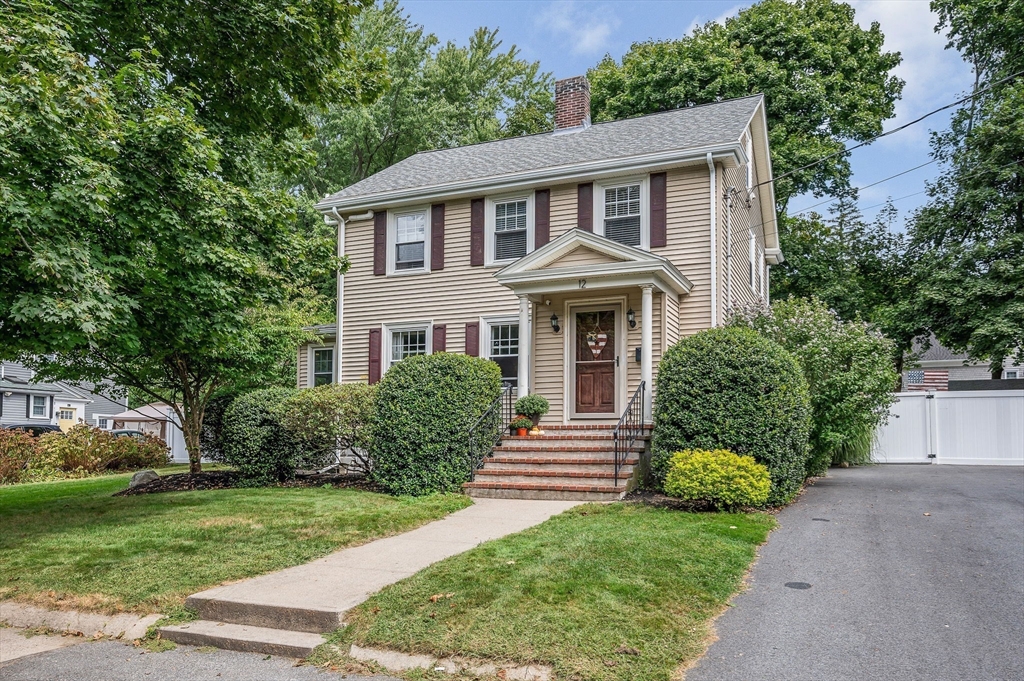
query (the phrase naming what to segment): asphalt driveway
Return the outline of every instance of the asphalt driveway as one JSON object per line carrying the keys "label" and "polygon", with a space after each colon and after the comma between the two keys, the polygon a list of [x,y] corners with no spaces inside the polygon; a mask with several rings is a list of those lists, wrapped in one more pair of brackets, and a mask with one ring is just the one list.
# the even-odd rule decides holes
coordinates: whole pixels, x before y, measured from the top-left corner
{"label": "asphalt driveway", "polygon": [[749,588],[717,622],[718,641],[686,676],[686,681],[976,680],[1024,680],[1024,468],[1004,467],[883,465],[851,469],[834,469],[779,516],[780,527],[772,533],[753,570]]}

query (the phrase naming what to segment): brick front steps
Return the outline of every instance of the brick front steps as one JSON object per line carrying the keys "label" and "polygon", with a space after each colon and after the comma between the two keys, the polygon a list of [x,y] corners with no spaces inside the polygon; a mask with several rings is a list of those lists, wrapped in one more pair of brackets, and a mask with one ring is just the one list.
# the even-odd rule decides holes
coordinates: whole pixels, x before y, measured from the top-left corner
{"label": "brick front steps", "polygon": [[476,473],[474,480],[464,485],[465,492],[472,497],[520,499],[552,499],[586,501],[615,501],[626,493],[634,469],[647,444],[647,435],[639,439],[620,469],[617,482],[615,477],[613,425],[593,425],[589,426],[562,426],[546,427],[544,435],[522,437],[506,436]]}

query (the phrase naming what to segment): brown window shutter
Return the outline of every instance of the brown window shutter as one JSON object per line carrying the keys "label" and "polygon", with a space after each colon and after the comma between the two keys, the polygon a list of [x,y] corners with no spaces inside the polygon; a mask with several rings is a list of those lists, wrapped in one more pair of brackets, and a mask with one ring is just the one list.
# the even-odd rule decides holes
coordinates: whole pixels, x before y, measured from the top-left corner
{"label": "brown window shutter", "polygon": [[432,352],[442,352],[446,351],[446,325],[434,325],[432,328]]}
{"label": "brown window shutter", "polygon": [[471,221],[470,225],[471,229],[471,266],[484,266],[484,200],[480,198],[471,200]]}
{"label": "brown window shutter", "polygon": [[374,245],[373,249],[374,263],[374,275],[385,275],[387,270],[386,263],[387,237],[387,211],[381,211],[374,214]]}
{"label": "brown window shutter", "polygon": [[663,247],[667,245],[667,177],[665,172],[650,174],[650,244],[651,248]]}
{"label": "brown window shutter", "polygon": [[444,266],[444,241],[445,219],[445,203],[431,205],[431,270],[443,270]]}
{"label": "brown window shutter", "polygon": [[381,329],[369,329],[369,349],[368,380],[369,384],[374,384],[380,380],[381,376],[381,372],[382,336]]}
{"label": "brown window shutter", "polygon": [[593,183],[578,184],[577,226],[577,228],[586,231],[593,232]]}
{"label": "brown window shutter", "polygon": [[466,324],[465,335],[465,351],[467,355],[474,356],[479,356],[479,322],[471,322]]}
{"label": "brown window shutter", "polygon": [[549,242],[550,238],[550,189],[540,189],[535,192],[535,248],[540,248]]}

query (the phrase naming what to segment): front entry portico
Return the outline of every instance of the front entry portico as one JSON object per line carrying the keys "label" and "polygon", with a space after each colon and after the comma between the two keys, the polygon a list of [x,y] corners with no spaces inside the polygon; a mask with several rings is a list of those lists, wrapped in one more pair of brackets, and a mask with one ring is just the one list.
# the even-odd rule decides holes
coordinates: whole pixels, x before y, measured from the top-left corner
{"label": "front entry portico", "polygon": [[582,230],[572,230],[495,274],[498,282],[512,290],[520,300],[520,332],[519,395],[537,392],[549,399],[553,408],[543,421],[549,425],[580,423],[615,423],[641,384],[645,386],[643,410],[645,421],[650,421],[654,369],[665,341],[670,309],[677,310],[680,298],[688,294],[692,284],[665,258]]}

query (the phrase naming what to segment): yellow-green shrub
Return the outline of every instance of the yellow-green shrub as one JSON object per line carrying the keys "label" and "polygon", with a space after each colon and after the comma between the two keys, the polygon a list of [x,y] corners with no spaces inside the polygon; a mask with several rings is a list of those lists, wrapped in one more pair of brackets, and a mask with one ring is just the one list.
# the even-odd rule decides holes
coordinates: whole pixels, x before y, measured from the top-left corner
{"label": "yellow-green shrub", "polygon": [[670,496],[689,501],[706,503],[716,508],[732,509],[743,506],[762,506],[768,499],[771,487],[771,481],[768,469],[750,456],[741,456],[724,449],[711,450],[686,450],[673,454],[670,460],[665,482],[665,491]]}

